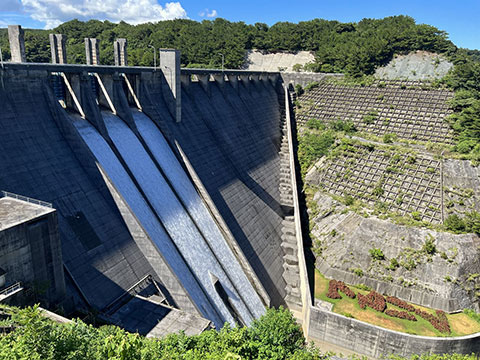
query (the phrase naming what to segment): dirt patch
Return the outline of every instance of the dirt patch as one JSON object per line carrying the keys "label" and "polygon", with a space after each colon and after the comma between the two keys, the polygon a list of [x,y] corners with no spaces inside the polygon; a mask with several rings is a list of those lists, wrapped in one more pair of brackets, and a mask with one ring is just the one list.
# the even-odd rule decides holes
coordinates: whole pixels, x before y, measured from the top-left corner
{"label": "dirt patch", "polygon": [[392,330],[401,331],[405,331],[405,328],[393,320],[386,319],[380,315],[373,312],[361,310],[357,309],[352,303],[340,303],[335,306],[335,312],[340,313],[350,313],[355,319],[369,323],[375,325],[384,327]]}
{"label": "dirt patch", "polygon": [[457,314],[451,315],[450,320],[451,329],[460,335],[466,335],[475,333],[480,331],[480,324],[474,321],[465,314],[461,313]]}

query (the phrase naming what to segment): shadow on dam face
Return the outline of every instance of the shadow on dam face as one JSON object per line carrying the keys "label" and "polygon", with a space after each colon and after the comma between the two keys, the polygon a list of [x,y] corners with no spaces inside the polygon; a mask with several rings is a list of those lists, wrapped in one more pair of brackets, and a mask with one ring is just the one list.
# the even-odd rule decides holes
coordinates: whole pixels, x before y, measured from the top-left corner
{"label": "shadow on dam face", "polygon": [[[0,188],[51,202],[58,211],[65,266],[90,305],[100,310],[146,275],[157,273],[143,251],[135,242],[98,167],[100,156],[77,131],[77,122],[61,108],[55,99],[46,76],[37,78],[5,78],[5,87],[1,90],[0,103],[5,110],[0,115],[0,126],[3,138],[0,144]],[[152,100],[147,114],[153,113],[152,119],[168,140],[169,146],[178,143],[260,281],[275,305],[283,304],[285,293],[281,239],[283,213],[279,194],[281,120],[280,105],[275,87],[266,81],[249,81],[249,85],[240,83],[237,90],[228,84],[220,86],[212,82],[209,94],[196,82],[183,89],[182,122],[176,124],[161,96],[155,96],[156,88],[142,83]],[[192,185],[189,181],[182,183],[168,172],[173,165],[162,164],[163,154],[157,155],[154,146],[159,140],[147,138],[157,128],[141,128],[145,124],[133,111],[133,124],[116,117],[116,122],[125,128],[124,136],[133,125],[132,136],[139,139],[138,147],[148,149],[146,157],[151,158],[177,196],[189,215],[183,219],[177,211],[161,217],[162,211],[176,208],[165,203],[153,206],[154,194],[161,181],[152,181],[157,188],[148,196],[148,175],[141,186],[142,169],[134,170],[137,165],[135,156],[126,161],[132,146],[122,148],[125,137],[113,139],[112,119],[101,120],[104,133],[108,131],[105,146],[115,148],[114,157],[121,157],[120,167],[127,169],[126,176],[134,181],[123,191],[123,198],[128,203],[127,193],[141,192],[134,196],[145,198],[147,203],[129,206],[151,238],[155,232],[167,232],[157,237],[172,237],[175,228],[185,232],[180,237],[195,245],[199,240],[188,238],[199,230],[198,239],[203,238],[220,260],[216,275],[232,298],[249,304],[250,308],[242,310],[242,302],[236,303],[236,310],[243,312],[242,318],[257,317],[263,312],[250,306],[255,300],[244,298],[251,291],[242,287],[242,281],[235,274],[244,271],[227,266],[229,254],[219,255],[219,247],[210,241],[217,236],[208,223],[202,223],[202,216],[195,217],[195,211],[201,211],[201,202],[189,200],[188,190],[182,197],[181,192]],[[185,269],[177,268],[174,273],[191,272],[209,301],[215,303],[217,295],[211,293],[204,272],[194,264],[205,257],[195,260],[195,251],[183,249],[181,257],[171,263],[186,261],[188,265]],[[221,305],[216,304],[214,312],[224,313],[222,320],[230,320]],[[157,220],[141,221],[141,212]],[[187,286],[189,279],[183,278],[182,285]],[[106,172],[115,184],[111,170]],[[179,242],[171,250],[179,251]],[[192,221],[194,225],[184,225]]]}
{"label": "shadow on dam face", "polygon": [[[154,272],[133,241],[105,185],[99,177],[91,176],[91,168],[95,167],[94,159],[86,153],[73,152],[71,147],[76,139],[66,139],[57,126],[60,114],[54,109],[59,106],[50,91],[46,79],[14,79],[4,78],[4,88],[0,90],[0,98],[2,102],[2,111],[0,115],[0,129],[2,136],[0,143],[0,188],[50,202],[57,208],[64,263],[91,305],[100,309],[114,299],[122,294],[124,290],[147,274]],[[74,230],[68,220],[76,217],[78,213],[82,213],[83,220],[91,225],[85,232],[81,228]],[[101,243],[94,248],[86,248],[82,243],[82,237],[89,237],[92,228]],[[127,260],[130,254],[137,254],[135,262]]]}
{"label": "shadow on dam face", "polygon": [[[234,89],[227,84],[222,90],[214,83],[210,84],[211,92],[209,96],[198,83],[192,83],[183,91],[182,110],[182,123],[172,124],[169,128],[175,140],[179,143],[236,239],[266,290],[271,296],[273,305],[282,305],[285,294],[285,283],[283,277],[283,253],[281,247],[281,227],[283,216],[279,201],[279,185],[280,163],[279,155],[280,139],[280,117],[278,97],[273,86],[259,84],[239,85],[238,94],[233,93]],[[237,97],[235,105],[230,98]]]}

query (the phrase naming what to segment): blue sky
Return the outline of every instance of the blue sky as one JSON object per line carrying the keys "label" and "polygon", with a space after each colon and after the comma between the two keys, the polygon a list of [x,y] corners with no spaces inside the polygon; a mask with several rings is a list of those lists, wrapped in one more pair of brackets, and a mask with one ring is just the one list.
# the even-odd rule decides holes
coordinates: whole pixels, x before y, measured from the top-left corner
{"label": "blue sky", "polygon": [[307,0],[303,1],[271,0],[261,1],[255,0],[230,1],[210,0],[206,1],[190,0],[181,0],[171,3],[161,0],[4,0],[0,0],[0,27],[15,23],[20,24],[24,27],[43,28],[50,28],[70,19],[77,18],[84,20],[92,18],[117,22],[123,20],[132,23],[137,23],[182,17],[198,20],[222,17],[232,21],[243,21],[247,23],[264,22],[271,25],[278,21],[288,21],[295,22],[317,18],[321,18],[346,22],[356,22],[366,17],[375,18],[402,14],[412,16],[417,22],[433,25],[448,32],[452,41],[458,46],[474,49],[480,49],[480,0],[435,0],[401,0],[394,1],[382,0]]}

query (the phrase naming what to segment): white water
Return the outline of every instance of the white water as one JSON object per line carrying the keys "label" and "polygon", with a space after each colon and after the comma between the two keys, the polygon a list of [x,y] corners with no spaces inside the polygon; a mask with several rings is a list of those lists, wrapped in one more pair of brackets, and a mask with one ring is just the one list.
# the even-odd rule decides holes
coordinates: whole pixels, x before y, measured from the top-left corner
{"label": "white water", "polygon": [[207,312],[204,315],[216,323],[222,325],[222,320],[218,318],[202,291],[193,277],[190,271],[177,251],[155,215],[118,159],[115,154],[105,140],[89,122],[79,118],[73,122],[82,137],[119,192],[127,203],[150,237],[162,254],[194,302],[202,309]]}
{"label": "white water", "polygon": [[232,280],[244,299],[246,304],[255,317],[259,317],[264,313],[265,309],[258,295],[247,278],[244,272],[222,234],[219,228],[187,175],[169,146],[163,135],[158,128],[149,117],[135,109],[132,109],[134,120],[139,132],[166,176],[170,182],[200,231],[215,253],[216,257],[221,263],[229,278]]}
{"label": "white water", "polygon": [[[102,113],[109,135],[157,214],[169,235],[191,268],[225,320],[233,324],[234,320],[223,302],[214,288],[211,278],[210,273],[218,277],[243,320],[248,324],[253,320],[249,311],[239,297],[229,278],[220,265],[191,218],[154,163],[137,137],[120,118],[110,113]],[[189,198],[191,194],[185,193],[186,203],[190,204],[196,200]],[[214,324],[219,328],[224,324]]]}

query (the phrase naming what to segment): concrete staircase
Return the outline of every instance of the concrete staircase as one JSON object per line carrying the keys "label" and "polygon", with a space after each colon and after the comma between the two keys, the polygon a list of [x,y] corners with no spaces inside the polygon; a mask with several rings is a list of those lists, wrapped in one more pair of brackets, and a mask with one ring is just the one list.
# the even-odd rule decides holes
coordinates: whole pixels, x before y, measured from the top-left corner
{"label": "concrete staircase", "polygon": [[285,115],[283,113],[281,125],[282,138],[279,155],[280,155],[280,194],[281,204],[284,209],[286,214],[282,222],[282,241],[281,246],[284,253],[283,260],[284,258],[283,269],[284,267],[283,277],[286,282],[286,294],[285,301],[288,307],[292,310],[300,310],[302,306],[300,288],[300,281],[298,261],[298,252],[295,227],[295,222],[293,212],[293,191],[291,183],[290,158],[288,144],[287,127]]}

